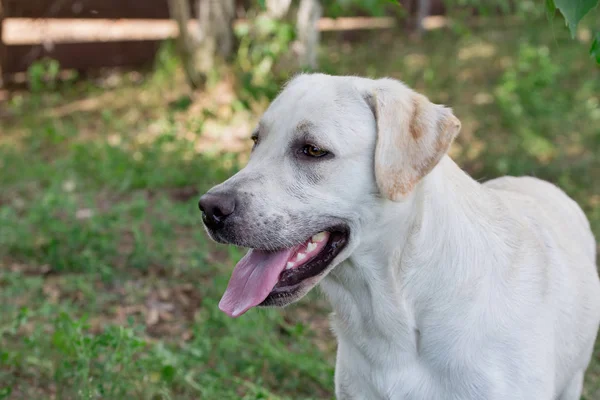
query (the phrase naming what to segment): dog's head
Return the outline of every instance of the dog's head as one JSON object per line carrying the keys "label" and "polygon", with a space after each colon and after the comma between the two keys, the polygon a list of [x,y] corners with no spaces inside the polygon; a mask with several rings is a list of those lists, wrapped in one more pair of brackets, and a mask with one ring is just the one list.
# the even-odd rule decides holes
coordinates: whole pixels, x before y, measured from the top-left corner
{"label": "dog's head", "polygon": [[220,308],[231,316],[239,316],[253,306],[286,305],[302,297],[336,266],[351,255],[365,234],[376,229],[382,203],[406,201],[422,178],[431,171],[447,151],[461,125],[450,109],[436,105],[399,82],[391,79],[372,80],[354,77],[341,77],[314,74],[298,76],[289,83],[264,114],[252,137],[255,143],[249,162],[245,168],[223,183],[214,187],[200,199],[200,206],[208,233],[215,241],[251,248],[235,268],[226,291],[220,303]]}

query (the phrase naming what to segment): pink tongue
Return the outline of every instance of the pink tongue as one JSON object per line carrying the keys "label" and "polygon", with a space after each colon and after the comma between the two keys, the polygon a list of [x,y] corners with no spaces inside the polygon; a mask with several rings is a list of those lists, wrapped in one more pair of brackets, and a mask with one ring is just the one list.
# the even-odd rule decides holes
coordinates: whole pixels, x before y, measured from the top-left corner
{"label": "pink tongue", "polygon": [[291,248],[274,252],[268,252],[260,250],[249,250],[236,266],[233,272],[226,290],[219,304],[220,309],[232,317],[237,317],[241,315],[251,308],[261,303],[268,295],[272,290],[278,281],[279,276],[284,269],[289,258],[295,250],[295,248]]}

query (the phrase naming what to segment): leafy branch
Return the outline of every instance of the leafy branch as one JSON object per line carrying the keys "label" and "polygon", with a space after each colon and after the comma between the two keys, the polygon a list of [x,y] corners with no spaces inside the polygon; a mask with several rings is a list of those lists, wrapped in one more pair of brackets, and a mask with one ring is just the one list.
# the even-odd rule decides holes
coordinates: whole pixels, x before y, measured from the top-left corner
{"label": "leafy branch", "polygon": [[[598,6],[600,0],[546,0],[546,7],[549,17],[554,16],[557,9],[558,9],[565,20],[565,22],[571,33],[572,39],[576,35],[578,23],[593,9]],[[590,55],[594,58],[596,62],[600,65],[600,32],[596,32],[589,51]]]}

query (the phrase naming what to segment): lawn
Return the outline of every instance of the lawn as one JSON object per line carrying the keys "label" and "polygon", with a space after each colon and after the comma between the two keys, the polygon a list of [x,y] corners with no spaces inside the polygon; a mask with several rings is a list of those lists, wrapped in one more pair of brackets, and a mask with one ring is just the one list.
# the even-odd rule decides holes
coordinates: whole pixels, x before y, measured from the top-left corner
{"label": "lawn", "polygon": [[[266,102],[247,103],[238,99],[239,84],[227,73],[206,92],[189,97],[179,66],[166,45],[153,71],[110,74],[94,80],[61,83],[57,88],[15,93],[0,108],[0,399],[333,399],[335,341],[328,327],[326,302],[316,292],[286,310],[254,310],[233,321],[216,308],[234,263],[244,254],[244,250],[210,243],[203,230],[196,202],[201,193],[239,169],[247,159],[250,132]],[[587,44],[571,40],[565,31],[545,21],[506,20],[481,22],[467,29],[440,29],[419,41],[397,31],[325,35],[321,55],[322,70],[329,73],[397,77],[436,101],[452,106],[464,127],[450,153],[464,169],[481,181],[505,174],[537,176],[557,183],[583,206],[598,237],[600,230],[600,73],[586,53]],[[584,399],[600,399],[600,347],[587,374]]]}

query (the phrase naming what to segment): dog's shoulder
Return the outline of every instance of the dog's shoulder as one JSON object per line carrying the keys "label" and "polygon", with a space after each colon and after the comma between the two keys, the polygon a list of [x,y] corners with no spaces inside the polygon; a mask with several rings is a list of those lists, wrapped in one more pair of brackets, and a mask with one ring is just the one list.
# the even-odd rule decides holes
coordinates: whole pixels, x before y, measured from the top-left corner
{"label": "dog's shoulder", "polygon": [[555,237],[559,237],[564,241],[564,234],[583,245],[582,251],[590,255],[591,259],[595,260],[595,240],[591,231],[590,224],[580,206],[559,187],[549,182],[530,176],[517,177],[507,176],[484,182],[485,187],[499,194],[499,196],[506,205],[522,218],[527,219],[536,230],[541,230],[551,233]]}

